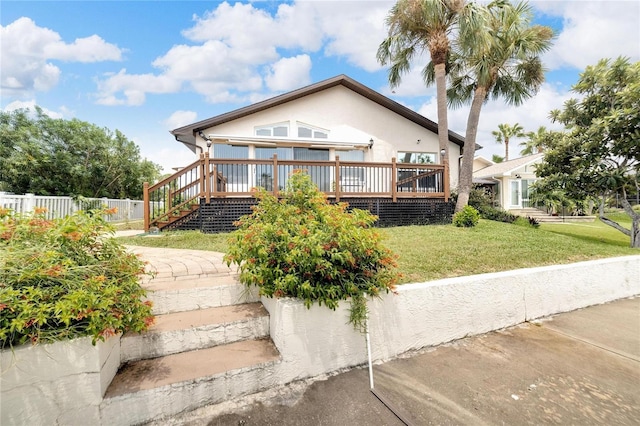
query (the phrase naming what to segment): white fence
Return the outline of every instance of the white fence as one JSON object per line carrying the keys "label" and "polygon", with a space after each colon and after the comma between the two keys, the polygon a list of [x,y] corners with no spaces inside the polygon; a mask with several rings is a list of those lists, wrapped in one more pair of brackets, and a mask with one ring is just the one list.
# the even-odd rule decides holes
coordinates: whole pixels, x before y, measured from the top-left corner
{"label": "white fence", "polygon": [[129,220],[139,220],[143,219],[143,201],[139,200],[98,198],[84,198],[80,200],[75,200],[71,197],[65,196],[38,196],[33,194],[17,195],[0,192],[0,208],[8,208],[20,214],[29,213],[33,211],[36,207],[45,208],[47,211],[45,215],[47,219],[61,218],[71,214],[78,210],[98,208],[105,206],[110,209],[116,207],[118,212],[104,218],[110,222]]}

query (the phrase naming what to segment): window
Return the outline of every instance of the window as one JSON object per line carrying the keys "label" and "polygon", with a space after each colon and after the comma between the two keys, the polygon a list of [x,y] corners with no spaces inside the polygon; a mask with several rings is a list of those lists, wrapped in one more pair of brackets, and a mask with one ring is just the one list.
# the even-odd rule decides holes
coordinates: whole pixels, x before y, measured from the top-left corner
{"label": "window", "polygon": [[289,123],[278,123],[264,126],[260,126],[255,128],[255,136],[281,137],[289,137]]}
{"label": "window", "polygon": [[323,139],[327,139],[329,131],[298,122],[297,125],[298,133],[298,137],[302,138]]}
{"label": "window", "polygon": [[436,163],[436,153],[416,152],[398,152],[398,162],[401,163],[426,164],[432,164]]}

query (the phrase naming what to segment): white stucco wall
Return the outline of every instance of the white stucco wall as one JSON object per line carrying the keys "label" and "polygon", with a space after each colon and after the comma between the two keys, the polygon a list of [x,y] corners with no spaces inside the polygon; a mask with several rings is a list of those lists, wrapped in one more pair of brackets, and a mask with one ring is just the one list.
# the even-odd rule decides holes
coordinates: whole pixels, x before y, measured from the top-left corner
{"label": "white stucco wall", "polygon": [[[204,134],[247,136],[253,136],[255,126],[286,122],[290,124],[290,134],[294,133],[297,121],[329,130],[329,140],[317,140],[328,143],[332,141],[359,143],[368,143],[370,139],[374,139],[374,146],[370,153],[365,152],[365,161],[388,162],[400,152],[420,152],[435,153],[438,163],[440,160],[437,134],[426,129],[343,86],[336,86],[307,96],[205,130]],[[450,142],[451,187],[457,186],[459,146]],[[197,142],[205,148],[204,141],[198,137]]]}
{"label": "white stucco wall", "polygon": [[[399,286],[396,294],[389,294],[370,302],[370,329],[373,359],[387,360],[405,352],[499,329],[542,317],[640,294],[640,256],[629,256],[564,265],[543,267],[456,278]],[[315,305],[308,309],[300,301],[288,298],[275,300],[264,298],[263,302],[270,313],[271,323],[271,337],[282,354],[279,376],[284,381],[313,376],[364,363],[366,359],[365,339],[348,324],[348,303],[344,301],[336,312]]]}
{"label": "white stucco wall", "polygon": [[114,336],[104,342],[98,342],[93,346],[89,337],[34,346],[26,345],[0,351],[1,370],[0,377],[0,422],[3,426],[14,425],[76,424],[100,424],[99,406],[103,396],[120,366],[120,336]]}

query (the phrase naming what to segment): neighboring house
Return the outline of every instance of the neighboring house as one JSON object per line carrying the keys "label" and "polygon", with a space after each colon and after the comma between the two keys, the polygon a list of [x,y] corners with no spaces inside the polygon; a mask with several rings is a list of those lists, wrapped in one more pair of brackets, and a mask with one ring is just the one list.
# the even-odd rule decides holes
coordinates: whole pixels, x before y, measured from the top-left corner
{"label": "neighboring house", "polygon": [[[429,163],[440,164],[444,161],[440,154],[436,123],[344,75],[340,75],[285,94],[217,116],[172,130],[176,140],[186,145],[196,154],[209,151],[211,158],[258,159],[271,159],[275,153],[282,160],[335,160],[336,156],[342,161],[390,162],[395,157],[398,163]],[[450,187],[457,187],[459,169],[457,160],[461,154],[464,141],[464,137],[449,131]],[[259,183],[260,175],[248,181]],[[207,148],[207,139],[212,146]]]}
{"label": "neighboring house", "polygon": [[494,162],[485,158],[481,156],[476,156],[473,161],[473,171],[474,173],[479,170],[490,166],[495,164]]}
{"label": "neighboring house", "polygon": [[[542,162],[544,154],[538,153],[536,154],[494,164],[485,159],[480,160],[478,156],[474,161],[474,168],[473,179],[474,183],[490,189],[499,205],[506,210],[515,210],[529,207],[529,197],[530,187],[537,179],[535,172],[536,165]],[[482,167],[483,161],[484,160],[484,164],[490,163],[492,164]]]}

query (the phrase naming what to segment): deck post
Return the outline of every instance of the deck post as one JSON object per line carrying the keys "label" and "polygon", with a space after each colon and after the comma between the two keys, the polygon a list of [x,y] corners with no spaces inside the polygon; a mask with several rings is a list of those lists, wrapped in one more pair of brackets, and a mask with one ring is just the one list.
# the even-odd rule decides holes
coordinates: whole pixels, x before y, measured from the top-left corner
{"label": "deck post", "polygon": [[278,197],[278,165],[277,154],[273,154],[273,175],[272,179],[273,193],[275,197]]}
{"label": "deck post", "polygon": [[395,203],[397,200],[397,170],[396,159],[394,156],[392,159],[392,163],[391,184],[391,191],[392,201]]}
{"label": "deck post", "polygon": [[144,181],[143,186],[143,209],[144,227],[144,231],[148,233],[150,226],[150,216],[149,183]]}
{"label": "deck post", "polygon": [[448,202],[450,197],[450,182],[449,165],[448,158],[446,155],[444,159],[443,181],[444,188],[443,189],[445,202]]}
{"label": "deck post", "polygon": [[340,173],[339,156],[336,156],[335,159],[335,198],[336,202],[340,202]]}
{"label": "deck post", "polygon": [[204,160],[204,155],[205,154],[201,153],[199,158],[201,163],[200,167],[199,188],[199,197],[204,197],[205,191],[205,173],[202,163]]}
{"label": "deck post", "polygon": [[205,197],[206,203],[209,203],[211,198],[211,186],[212,182],[211,181],[210,170],[210,165],[209,152],[206,152],[204,156],[204,169],[202,174],[205,178]]}

